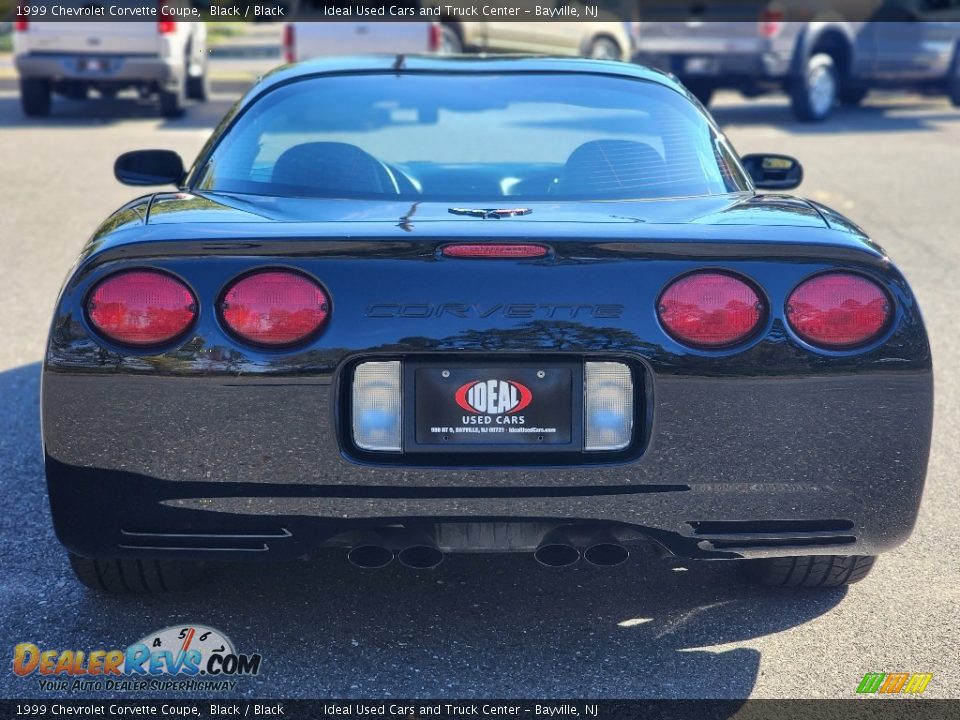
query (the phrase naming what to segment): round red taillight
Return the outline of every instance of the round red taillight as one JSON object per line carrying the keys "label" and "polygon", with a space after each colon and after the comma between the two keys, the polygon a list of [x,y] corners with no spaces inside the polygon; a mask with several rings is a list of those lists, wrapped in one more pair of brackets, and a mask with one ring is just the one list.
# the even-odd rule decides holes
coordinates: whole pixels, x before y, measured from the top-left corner
{"label": "round red taillight", "polygon": [[838,272],[819,275],[802,282],[789,296],[786,307],[786,315],[790,325],[799,336],[809,343],[827,348],[845,348],[864,344],[878,335],[888,323],[891,311],[891,303],[886,293],[878,284],[860,275]]}
{"label": "round red taillight", "polygon": [[692,346],[714,348],[728,346],[744,340],[755,332],[764,314],[764,306],[757,292],[747,283],[733,276],[716,272],[698,272],[683,277],[670,284],[661,296],[658,306],[660,319],[669,333],[682,343]]}
{"label": "round red taillight", "polygon": [[171,341],[184,333],[194,321],[197,311],[196,301],[188,287],[176,278],[161,272],[149,270],[123,271],[106,278],[96,285],[87,300],[87,313],[92,326],[104,336],[117,343],[134,346],[158,345]]}
{"label": "round red taillight", "polygon": [[242,278],[226,289],[221,302],[221,315],[226,326],[241,339],[258,345],[271,346],[285,346],[302,342],[320,331],[327,321],[330,313],[329,298],[323,289],[314,281],[296,272],[277,270],[255,272]]}

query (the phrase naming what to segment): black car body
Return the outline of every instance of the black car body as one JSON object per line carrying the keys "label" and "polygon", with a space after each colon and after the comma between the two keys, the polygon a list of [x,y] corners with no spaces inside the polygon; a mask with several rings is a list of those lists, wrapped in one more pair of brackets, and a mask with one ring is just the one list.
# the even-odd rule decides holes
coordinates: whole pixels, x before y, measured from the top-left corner
{"label": "black car body", "polygon": [[[821,205],[782,194],[758,194],[735,157],[726,161],[728,192],[663,198],[598,200],[564,196],[495,196],[463,165],[440,168],[443,180],[468,175],[450,202],[414,187],[387,199],[322,190],[319,197],[284,197],[209,188],[219,146],[259,123],[283,90],[334,79],[432,83],[439,77],[469,86],[473,78],[543,87],[555,83],[627,83],[675,104],[724,151],[725,139],[682,86],[663,74],[624,64],[562,59],[444,59],[408,57],[329,60],[282,69],[267,77],[223,120],[179,190],[142,196],[113,214],[86,245],[58,298],[43,370],[42,409],[46,470],[55,527],[82,578],[96,587],[150,589],[165,560],[290,559],[327,544],[349,548],[357,565],[381,565],[398,553],[406,565],[432,566],[448,551],[534,551],[547,564],[564,565],[583,554],[600,565],[620,562],[632,542],[648,539],[682,558],[749,559],[776,575],[807,561],[804,578],[784,575],[781,584],[856,580],[862,571],[845,560],[873,556],[904,542],[914,524],[923,486],[931,433],[932,381],[930,350],[915,296],[885,253],[848,220]],[[320,289],[322,327],[291,343],[246,342],[225,320],[238,301],[236,283],[264,272],[288,273]],[[130,272],[158,273],[189,293],[184,331],[157,343],[133,346],[108,338],[97,324],[106,282]],[[867,285],[882,298],[882,317],[869,337],[847,346],[819,347],[796,332],[788,300],[810,279],[839,278]],[[664,324],[673,284],[703,277],[752,296],[755,322],[731,343],[691,344]],[[530,426],[557,426],[518,437],[453,432],[452,424],[497,424],[496,416],[464,405],[490,377],[506,408],[528,402]],[[356,438],[383,421],[399,446],[385,450]],[[607,424],[627,439],[587,450]],[[428,126],[435,112],[419,108]]]}

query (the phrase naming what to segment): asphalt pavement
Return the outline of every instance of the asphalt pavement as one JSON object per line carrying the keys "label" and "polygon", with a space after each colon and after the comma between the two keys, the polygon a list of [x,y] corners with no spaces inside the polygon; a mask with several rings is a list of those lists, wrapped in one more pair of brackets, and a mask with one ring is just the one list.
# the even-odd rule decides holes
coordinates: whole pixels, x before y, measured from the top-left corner
{"label": "asphalt pavement", "polygon": [[[933,343],[936,367],[936,428],[928,484],[917,529],[908,544],[882,557],[869,579],[846,590],[784,592],[739,586],[723,566],[663,562],[649,553],[636,554],[619,569],[546,570],[526,556],[453,556],[436,571],[417,573],[397,567],[371,572],[354,569],[336,552],[309,563],[211,569],[199,584],[180,595],[149,598],[103,597],[76,583],[52,531],[45,495],[39,433],[38,378],[47,328],[58,289],[83,241],[112,210],[137,194],[112,179],[113,158],[126,150],[167,147],[191,158],[235,98],[221,94],[176,121],[158,119],[152,104],[128,98],[102,103],[58,102],[50,119],[25,122],[13,92],[0,90],[0,296],[6,309],[0,316],[0,483],[5,510],[0,515],[0,652],[24,641],[58,649],[122,647],[164,626],[194,622],[220,629],[243,651],[263,654],[264,673],[237,686],[238,695],[285,697],[851,697],[864,672],[933,672],[926,697],[960,697],[960,503],[956,469],[960,463],[960,336],[956,324],[960,301],[960,112],[941,99],[881,95],[819,127],[794,123],[782,98],[746,102],[733,95],[720,95],[714,113],[740,152],[773,151],[799,156],[807,171],[801,194],[829,204],[861,224],[903,268],[919,296]],[[21,679],[0,671],[0,697],[42,696],[34,679]]]}

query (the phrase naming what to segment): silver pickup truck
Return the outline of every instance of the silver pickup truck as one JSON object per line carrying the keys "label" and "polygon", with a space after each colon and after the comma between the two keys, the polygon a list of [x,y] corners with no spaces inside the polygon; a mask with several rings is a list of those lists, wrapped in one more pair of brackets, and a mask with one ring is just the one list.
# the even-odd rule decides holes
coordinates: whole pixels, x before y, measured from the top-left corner
{"label": "silver pickup truck", "polygon": [[[803,121],[818,122],[827,119],[837,103],[858,105],[872,88],[909,88],[948,95],[954,106],[960,106],[960,0],[867,0],[825,3],[814,0],[778,0],[774,3],[735,3],[738,20],[722,21],[715,18],[734,16],[722,2],[692,9],[689,21],[642,22],[635,61],[672,72],[706,105],[717,88],[738,89],[749,97],[780,89],[789,95],[794,116]],[[798,17],[816,18],[808,21],[791,20]]]}

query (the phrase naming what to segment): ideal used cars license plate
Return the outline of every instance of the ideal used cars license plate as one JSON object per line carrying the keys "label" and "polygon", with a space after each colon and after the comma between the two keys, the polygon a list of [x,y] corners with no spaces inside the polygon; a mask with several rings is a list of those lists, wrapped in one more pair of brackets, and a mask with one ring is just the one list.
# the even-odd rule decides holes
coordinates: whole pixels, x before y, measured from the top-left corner
{"label": "ideal used cars license plate", "polygon": [[101,58],[80,58],[78,61],[78,67],[81,72],[102,72],[108,69],[108,64],[106,60]]}
{"label": "ideal used cars license plate", "polygon": [[547,365],[541,366],[418,367],[414,372],[415,414],[415,440],[418,445],[562,445],[571,443],[573,418],[573,368]]}
{"label": "ideal used cars license plate", "polygon": [[716,73],[716,63],[714,59],[709,57],[699,57],[695,56],[686,58],[684,64],[684,72],[687,74],[694,74],[703,75]]}

